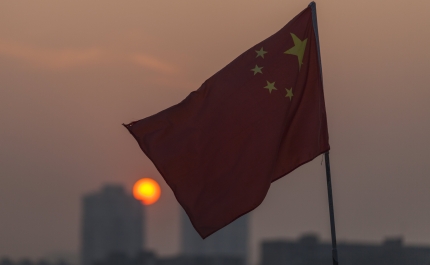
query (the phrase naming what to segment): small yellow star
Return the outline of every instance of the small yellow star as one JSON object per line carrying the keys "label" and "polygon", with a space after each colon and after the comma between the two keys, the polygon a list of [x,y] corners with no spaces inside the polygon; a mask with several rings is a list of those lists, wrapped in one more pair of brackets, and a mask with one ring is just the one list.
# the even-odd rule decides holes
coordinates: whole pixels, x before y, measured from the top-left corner
{"label": "small yellow star", "polygon": [[270,94],[272,90],[277,90],[275,86],[275,82],[270,83],[269,81],[265,81],[267,82],[267,86],[263,87],[266,88],[270,91],[269,92]]}
{"label": "small yellow star", "polygon": [[263,46],[259,51],[257,50],[254,51],[257,53],[256,59],[257,58],[261,56],[264,60],[264,54],[268,53],[268,52],[263,50]]}
{"label": "small yellow star", "polygon": [[303,62],[303,58],[306,47],[307,39],[306,39],[302,41],[294,34],[292,33],[290,33],[293,39],[294,45],[295,46],[284,52],[286,54],[296,55],[298,57],[299,67],[299,71]]}
{"label": "small yellow star", "polygon": [[250,70],[254,72],[254,75],[258,74],[256,73],[261,73],[262,75],[262,71],[260,70],[264,67],[258,67],[258,65],[257,65],[254,67],[255,68]]}
{"label": "small yellow star", "polygon": [[290,97],[289,98],[291,102],[292,96],[293,98],[292,88],[289,89],[285,88],[287,92],[286,97]]}

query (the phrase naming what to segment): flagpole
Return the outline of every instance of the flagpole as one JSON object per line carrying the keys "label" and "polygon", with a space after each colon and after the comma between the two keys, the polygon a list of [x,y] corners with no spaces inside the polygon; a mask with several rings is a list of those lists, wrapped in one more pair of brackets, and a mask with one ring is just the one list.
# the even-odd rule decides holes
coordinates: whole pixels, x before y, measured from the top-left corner
{"label": "flagpole", "polygon": [[[328,150],[325,154],[325,160],[326,174],[328,194],[329,209],[330,217],[331,234],[332,244],[332,255],[333,265],[338,265],[337,245],[336,240],[335,224],[334,217],[334,211],[332,193],[331,177],[330,164],[329,153]],[[318,58],[320,69],[321,83],[322,81],[322,66],[321,61],[320,50],[318,30],[317,18],[316,9],[316,4],[314,1],[309,4],[312,10],[312,16],[313,26],[315,34],[318,54]]]}
{"label": "flagpole", "polygon": [[332,193],[331,176],[330,167],[329,152],[326,152],[325,155],[326,176],[327,181],[328,197],[329,204],[330,220],[331,229],[332,247],[332,253],[333,265],[338,265],[337,245],[336,240],[335,224],[334,217],[334,211]]}

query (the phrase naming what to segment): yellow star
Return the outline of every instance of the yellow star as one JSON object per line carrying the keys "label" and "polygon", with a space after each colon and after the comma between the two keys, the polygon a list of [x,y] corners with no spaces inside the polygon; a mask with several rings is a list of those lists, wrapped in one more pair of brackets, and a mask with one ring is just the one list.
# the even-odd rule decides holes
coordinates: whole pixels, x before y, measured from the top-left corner
{"label": "yellow star", "polygon": [[270,94],[272,90],[277,90],[275,86],[274,87],[275,83],[275,82],[270,83],[269,81],[265,81],[267,82],[267,86],[263,87],[266,88],[270,91],[269,92]]}
{"label": "yellow star", "polygon": [[256,65],[254,69],[252,69],[250,70],[254,72],[254,75],[258,74],[256,73],[261,73],[262,75],[262,71],[260,70],[264,67],[258,67],[258,65]]}
{"label": "yellow star", "polygon": [[287,92],[286,97],[290,97],[289,98],[291,102],[292,96],[293,98],[292,88],[289,89],[285,88]]}
{"label": "yellow star", "polygon": [[263,46],[259,51],[257,50],[254,51],[257,53],[256,59],[257,58],[261,56],[264,60],[264,54],[268,53],[268,52],[263,50]]}
{"label": "yellow star", "polygon": [[290,33],[293,39],[294,45],[295,46],[284,52],[286,54],[296,55],[298,57],[299,65],[299,71],[303,62],[303,58],[306,47],[307,39],[306,39],[302,41],[294,34],[292,33]]}

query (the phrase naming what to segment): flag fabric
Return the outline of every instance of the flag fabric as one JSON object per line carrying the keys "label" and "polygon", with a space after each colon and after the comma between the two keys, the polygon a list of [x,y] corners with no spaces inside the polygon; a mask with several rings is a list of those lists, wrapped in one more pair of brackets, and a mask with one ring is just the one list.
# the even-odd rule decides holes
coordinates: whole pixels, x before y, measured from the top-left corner
{"label": "flag fabric", "polygon": [[203,83],[200,88],[190,94],[180,103],[147,118],[124,125],[137,141],[143,151],[154,164],[174,193],[177,199],[188,215],[195,229],[203,239],[260,205],[265,197],[272,182],[278,179],[330,149],[328,139],[328,132],[317,41],[313,25],[311,8],[307,7],[278,32],[249,49]]}

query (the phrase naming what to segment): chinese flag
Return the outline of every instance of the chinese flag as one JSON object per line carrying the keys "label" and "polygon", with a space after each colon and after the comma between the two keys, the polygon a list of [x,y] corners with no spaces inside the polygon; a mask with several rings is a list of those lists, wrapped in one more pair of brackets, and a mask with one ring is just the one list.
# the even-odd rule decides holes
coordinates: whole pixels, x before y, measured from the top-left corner
{"label": "chinese flag", "polygon": [[180,103],[147,118],[124,125],[135,138],[143,151],[152,161],[174,193],[178,201],[185,210],[198,233],[205,238],[260,205],[265,197],[272,182],[278,179],[330,149],[329,145],[326,115],[316,38],[313,26],[311,8],[307,7],[278,32],[246,51],[203,83],[200,88],[190,94]]}

